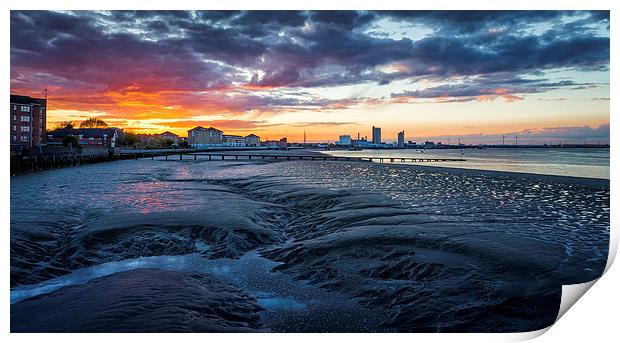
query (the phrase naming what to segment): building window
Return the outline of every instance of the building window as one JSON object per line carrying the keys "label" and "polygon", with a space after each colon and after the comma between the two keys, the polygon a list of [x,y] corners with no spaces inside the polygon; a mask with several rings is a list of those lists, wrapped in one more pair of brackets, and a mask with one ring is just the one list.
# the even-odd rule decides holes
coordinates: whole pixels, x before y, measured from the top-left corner
{"label": "building window", "polygon": [[14,125],[13,127],[13,131],[17,131],[17,126]]}
{"label": "building window", "polygon": [[17,105],[13,105],[13,110],[17,110]]}
{"label": "building window", "polygon": [[17,119],[17,115],[13,115],[13,120],[16,121]]}
{"label": "building window", "polygon": [[26,122],[30,122],[30,116],[21,116],[21,121]]}
{"label": "building window", "polygon": [[26,126],[21,126],[21,132],[30,132],[30,127]]}
{"label": "building window", "polygon": [[17,136],[13,135],[12,138],[13,141],[16,141],[17,140]]}
{"label": "building window", "polygon": [[29,136],[23,136],[22,134],[21,139],[21,141],[26,142],[30,141],[29,140]]}
{"label": "building window", "polygon": [[21,106],[21,111],[26,112],[30,112],[30,106]]}

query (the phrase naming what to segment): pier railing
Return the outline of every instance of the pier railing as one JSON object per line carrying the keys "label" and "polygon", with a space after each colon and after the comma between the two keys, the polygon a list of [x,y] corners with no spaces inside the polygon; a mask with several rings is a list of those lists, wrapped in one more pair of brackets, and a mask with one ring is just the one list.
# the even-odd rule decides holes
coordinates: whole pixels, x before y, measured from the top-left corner
{"label": "pier railing", "polygon": [[[392,163],[397,162],[459,162],[467,160],[460,158],[426,158],[404,157],[370,157],[348,156],[316,155],[269,154],[255,154],[213,153],[187,153],[165,154],[163,160],[177,160],[190,159],[197,160],[199,156],[200,159],[217,160],[294,160],[330,161],[358,161],[377,162],[384,163],[388,161]],[[151,159],[154,159],[155,155],[150,155]]]}
{"label": "pier railing", "polygon": [[465,161],[465,159],[443,158],[384,157],[370,157],[317,155],[301,154],[303,155],[283,154],[212,153],[198,152],[190,149],[184,150],[179,150],[133,151],[121,151],[117,153],[107,155],[87,154],[56,154],[25,156],[15,155],[11,157],[10,165],[11,175],[16,175],[36,171],[74,166],[118,160],[146,158],[164,160],[204,159],[209,160],[305,160],[316,161],[354,161],[377,162],[383,163],[388,162],[456,162]]}

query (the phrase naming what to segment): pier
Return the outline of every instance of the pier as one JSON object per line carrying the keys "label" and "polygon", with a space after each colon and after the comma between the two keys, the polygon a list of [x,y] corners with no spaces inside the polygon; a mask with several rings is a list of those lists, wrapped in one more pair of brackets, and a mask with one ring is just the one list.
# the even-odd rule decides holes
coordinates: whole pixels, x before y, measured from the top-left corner
{"label": "pier", "polygon": [[176,149],[178,150],[166,149],[138,150],[119,150],[115,152],[104,149],[96,153],[50,153],[27,155],[23,156],[19,155],[10,155],[10,171],[11,175],[18,175],[33,172],[54,169],[72,167],[88,164],[107,162],[119,160],[145,158],[151,157],[151,159],[157,156],[168,156],[174,154],[184,154],[197,151],[193,149]]}
{"label": "pier", "polygon": [[[186,153],[164,154],[164,160],[177,160],[190,159],[197,160],[200,156],[200,159],[217,160],[295,160],[328,161],[356,161],[377,162],[381,163],[390,162],[392,163],[397,162],[459,162],[466,161],[465,159],[443,158],[423,158],[401,157],[364,157],[320,155],[310,155],[306,154],[302,155],[284,154],[257,154],[217,153],[192,152],[194,153]],[[150,156],[152,158],[163,155],[159,154],[154,154]],[[143,155],[141,157],[148,157]]]}
{"label": "pier", "polygon": [[44,170],[77,166],[87,164],[106,162],[119,160],[151,158],[164,161],[173,160],[207,160],[211,161],[220,160],[295,160],[318,161],[351,161],[389,163],[402,162],[458,162],[467,161],[463,159],[441,158],[384,157],[362,157],[301,154],[225,153],[200,152],[193,149],[155,149],[151,150],[123,150],[107,155],[95,154],[58,154],[23,156],[11,156],[10,168],[11,175],[15,175]]}
{"label": "pier", "polygon": [[44,154],[42,155],[22,156],[16,155],[10,156],[10,169],[11,175],[15,175],[44,170],[71,167],[95,163],[106,162],[120,159],[122,156],[114,155],[90,154]]}

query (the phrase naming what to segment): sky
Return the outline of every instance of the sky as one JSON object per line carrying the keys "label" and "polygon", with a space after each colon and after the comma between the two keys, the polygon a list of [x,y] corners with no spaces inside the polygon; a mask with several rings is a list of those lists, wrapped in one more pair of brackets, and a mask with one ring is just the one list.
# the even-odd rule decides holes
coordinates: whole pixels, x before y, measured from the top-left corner
{"label": "sky", "polygon": [[10,35],[11,93],[41,97],[45,88],[48,93],[48,128],[62,121],[79,122],[89,117],[99,117],[112,126],[143,133],[174,132],[184,137],[193,126],[213,126],[229,134],[258,134],[264,140],[286,137],[291,141],[302,141],[305,130],[308,142],[333,141],[343,134],[370,138],[372,125],[381,127],[384,141],[391,142],[402,129],[407,141],[436,140],[475,144],[500,143],[503,135],[510,142],[517,135],[520,143],[607,143],[609,139],[609,53],[609,11],[57,11],[11,11]]}

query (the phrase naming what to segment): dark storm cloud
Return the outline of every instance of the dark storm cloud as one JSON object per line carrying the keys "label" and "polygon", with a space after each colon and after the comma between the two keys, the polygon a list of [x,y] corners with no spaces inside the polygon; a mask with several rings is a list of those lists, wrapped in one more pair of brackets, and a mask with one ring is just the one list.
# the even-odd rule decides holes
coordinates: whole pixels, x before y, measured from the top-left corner
{"label": "dark storm cloud", "polygon": [[578,84],[570,80],[564,80],[557,82],[550,82],[546,79],[536,79],[506,78],[506,76],[490,76],[492,77],[477,78],[473,80],[462,83],[454,84],[445,84],[428,88],[397,93],[392,93],[391,98],[395,99],[404,97],[428,99],[431,98],[465,98],[463,99],[456,99],[453,101],[470,101],[475,100],[480,96],[506,96],[519,94],[540,93],[563,88],[576,89],[597,87],[597,84],[589,83]]}
{"label": "dark storm cloud", "polygon": [[[51,74],[68,82],[89,82],[110,90],[122,90],[129,87],[134,90],[150,91],[157,90],[204,90],[226,87],[235,79],[234,70],[212,63],[205,63],[188,45],[172,40],[164,42],[145,40],[125,32],[106,33],[100,27],[93,24],[93,16],[89,13],[79,12],[75,15],[39,11],[35,12],[11,12],[11,70],[22,70],[26,72]],[[159,25],[161,30],[160,20],[148,23]]]}
{"label": "dark storm cloud", "polygon": [[610,124],[608,123],[595,128],[589,126],[575,127],[566,127],[550,128],[546,128],[539,132],[534,132],[533,135],[539,135],[551,138],[566,139],[609,139],[610,135]]}
{"label": "dark storm cloud", "polygon": [[[609,23],[609,11],[529,11],[525,10],[511,11],[488,10],[486,11],[380,11],[375,13],[383,17],[388,17],[401,22],[411,22],[433,27],[436,32],[443,35],[470,35],[494,28],[503,28],[507,31],[519,31],[527,28],[535,24],[556,24],[571,30],[582,29],[586,25],[596,22]],[[583,16],[585,19],[577,20],[573,25],[562,23],[561,19],[570,15]]]}
{"label": "dark storm cloud", "polygon": [[282,26],[303,26],[307,16],[301,11],[243,11],[232,23],[241,25],[242,26],[256,26],[274,24]]}
{"label": "dark storm cloud", "polygon": [[[609,33],[601,35],[597,28],[609,26],[609,12],[505,11],[375,11],[127,11],[94,12],[78,11],[67,13],[40,11],[11,11],[11,73],[21,78],[12,80],[12,85],[25,85],[25,79],[38,87],[42,80],[58,80],[56,86],[67,89],[76,84],[88,83],[97,89],[123,92],[176,90],[197,91],[221,90],[230,87],[264,88],[333,86],[371,82],[384,85],[396,80],[422,77],[440,80],[444,78],[476,75],[489,78],[499,74],[511,74],[505,81],[518,79],[520,75],[536,73],[555,68],[573,68],[604,71],[609,65]],[[385,32],[380,36],[369,34],[382,19],[429,28],[433,33],[420,39],[396,38]],[[479,94],[480,90],[460,86],[442,91],[464,94]],[[380,67],[392,64],[401,66],[396,72],[386,73]],[[496,81],[495,88],[508,88]]]}
{"label": "dark storm cloud", "polygon": [[311,21],[320,24],[324,24],[343,27],[351,29],[364,26],[378,17],[374,14],[376,13],[365,11],[315,11],[310,14]]}
{"label": "dark storm cloud", "polygon": [[455,141],[459,139],[463,142],[468,142],[492,144],[501,144],[504,138],[507,141],[517,136],[519,144],[532,144],[549,143],[553,144],[564,143],[583,143],[584,139],[588,143],[592,143],[598,141],[601,143],[608,143],[610,136],[610,124],[606,123],[597,127],[586,126],[568,127],[550,127],[539,130],[533,129],[527,129],[519,131],[506,132],[498,134],[486,134],[450,135],[430,137],[419,137],[423,139],[437,140],[445,142],[449,139]]}
{"label": "dark storm cloud", "polygon": [[412,50],[410,62],[415,74],[422,75],[435,75],[444,76],[485,74],[501,72],[525,72],[551,68],[570,67],[588,68],[606,64],[609,60],[609,39],[602,37],[576,37],[572,39],[556,40],[546,42],[537,37],[502,36],[485,45],[474,45],[470,41],[449,37],[429,37],[416,42]]}

